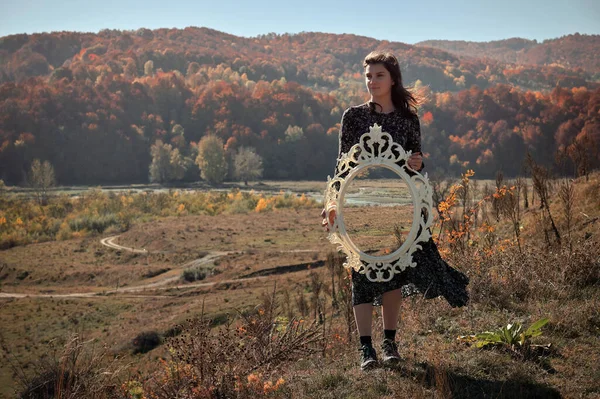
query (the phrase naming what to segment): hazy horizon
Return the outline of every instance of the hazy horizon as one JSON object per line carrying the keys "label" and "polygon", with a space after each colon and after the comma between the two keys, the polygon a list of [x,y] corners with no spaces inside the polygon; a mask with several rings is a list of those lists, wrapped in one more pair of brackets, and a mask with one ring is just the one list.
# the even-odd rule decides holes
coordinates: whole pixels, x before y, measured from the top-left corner
{"label": "hazy horizon", "polygon": [[31,34],[70,31],[96,33],[103,29],[134,30],[141,28],[155,29],[164,28],[206,27],[241,37],[254,37],[261,34],[315,32],[338,34],[353,34],[377,39],[412,44],[427,40],[458,40],[484,42],[507,39],[516,37],[541,42],[576,33],[594,35],[600,34],[600,3],[592,0],[556,1],[550,6],[546,0],[535,0],[525,3],[515,0],[494,3],[471,0],[459,0],[453,4],[440,0],[399,5],[389,0],[384,0],[376,4],[362,3],[354,1],[337,1],[325,3],[309,0],[302,7],[269,0],[258,0],[250,4],[226,0],[216,3],[184,0],[169,8],[156,0],[138,1],[91,0],[85,2],[73,0],[52,4],[39,0],[18,3],[1,0],[0,4],[7,11],[0,16],[0,37],[23,33]]}

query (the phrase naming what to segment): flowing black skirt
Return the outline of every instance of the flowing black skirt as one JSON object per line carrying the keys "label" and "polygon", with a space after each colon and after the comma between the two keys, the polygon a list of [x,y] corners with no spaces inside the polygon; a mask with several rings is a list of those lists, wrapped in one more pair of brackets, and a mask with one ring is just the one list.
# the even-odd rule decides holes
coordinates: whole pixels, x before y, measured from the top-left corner
{"label": "flowing black skirt", "polygon": [[442,258],[432,237],[429,241],[421,243],[422,248],[413,253],[413,260],[418,266],[410,267],[395,275],[389,282],[372,282],[364,275],[352,270],[352,302],[354,306],[366,303],[371,303],[375,306],[381,305],[381,297],[383,293],[401,288],[403,297],[419,294],[428,299],[443,296],[452,307],[459,307],[464,306],[468,303],[469,297],[467,290],[469,279],[466,275],[450,266]]}

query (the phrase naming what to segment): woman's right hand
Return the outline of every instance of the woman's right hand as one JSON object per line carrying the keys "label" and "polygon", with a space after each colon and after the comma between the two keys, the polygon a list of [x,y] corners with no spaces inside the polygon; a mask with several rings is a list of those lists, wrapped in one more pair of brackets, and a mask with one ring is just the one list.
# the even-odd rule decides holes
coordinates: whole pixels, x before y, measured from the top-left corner
{"label": "woman's right hand", "polygon": [[332,226],[334,223],[336,215],[336,210],[335,206],[329,208],[329,214],[327,214],[327,210],[328,209],[324,208],[321,213],[321,217],[323,218],[321,224],[323,228],[327,231],[330,231],[329,226]]}

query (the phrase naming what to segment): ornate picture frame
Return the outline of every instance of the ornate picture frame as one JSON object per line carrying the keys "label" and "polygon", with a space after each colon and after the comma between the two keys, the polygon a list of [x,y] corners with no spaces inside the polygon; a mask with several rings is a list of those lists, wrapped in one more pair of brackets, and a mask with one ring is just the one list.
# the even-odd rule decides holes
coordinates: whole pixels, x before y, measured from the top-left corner
{"label": "ornate picture frame", "polygon": [[[341,154],[336,169],[336,175],[332,178],[328,176],[324,199],[327,216],[332,208],[336,208],[336,216],[333,224],[329,224],[329,241],[348,256],[344,266],[365,275],[370,281],[383,282],[391,280],[394,275],[416,265],[412,258],[413,252],[422,248],[420,243],[428,241],[431,237],[429,228],[433,222],[432,206],[433,208],[432,190],[427,175],[423,175],[408,166],[408,160],[413,151],[405,151],[400,144],[394,142],[392,136],[381,128],[378,124],[374,124],[347,153]],[[374,256],[366,253],[356,246],[348,235],[344,221],[344,210],[342,206],[347,187],[358,174],[366,167],[379,166],[392,170],[404,181],[410,191],[413,202],[413,221],[409,234],[399,248],[393,252],[384,256]]]}

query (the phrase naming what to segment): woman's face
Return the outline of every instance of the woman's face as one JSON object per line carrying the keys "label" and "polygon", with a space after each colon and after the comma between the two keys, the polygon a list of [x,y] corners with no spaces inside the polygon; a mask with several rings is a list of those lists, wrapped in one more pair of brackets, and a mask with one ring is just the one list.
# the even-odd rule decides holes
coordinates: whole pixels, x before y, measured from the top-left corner
{"label": "woman's face", "polygon": [[367,88],[371,96],[375,98],[380,98],[389,95],[391,96],[391,88],[394,83],[389,72],[383,64],[369,64],[365,69],[365,80]]}

